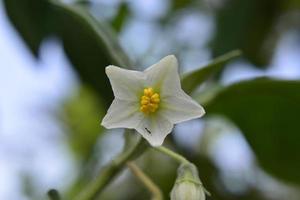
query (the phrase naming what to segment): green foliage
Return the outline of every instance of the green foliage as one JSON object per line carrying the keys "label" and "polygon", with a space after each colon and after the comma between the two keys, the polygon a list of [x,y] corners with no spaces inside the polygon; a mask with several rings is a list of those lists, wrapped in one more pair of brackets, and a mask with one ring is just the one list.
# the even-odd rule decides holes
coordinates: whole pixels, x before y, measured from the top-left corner
{"label": "green foliage", "polygon": [[129,8],[126,2],[122,2],[119,8],[118,13],[114,19],[113,20],[111,24],[116,31],[119,32],[122,30],[124,23],[125,22],[127,18],[130,13],[129,12]]}
{"label": "green foliage", "polygon": [[96,90],[97,94],[104,99],[107,105],[110,103],[113,97],[109,83],[104,70],[106,66],[112,64],[127,68],[132,65],[129,59],[120,46],[115,36],[110,27],[103,22],[95,20],[84,7],[77,5],[67,5],[55,0],[51,1],[41,0],[26,0],[22,1],[10,0],[5,0],[5,4],[7,12],[11,20],[22,36],[34,54],[38,56],[38,51],[41,41],[51,33],[58,35],[62,39],[64,47],[66,53],[80,77],[83,81]]}
{"label": "green foliage", "polygon": [[118,43],[116,38],[108,26],[96,20],[82,7],[74,5],[67,5],[53,1],[52,2],[56,9],[58,27],[60,27],[59,33],[63,41],[64,48],[75,69],[78,73],[82,80],[94,88],[99,96],[103,97],[107,104],[111,102],[113,97],[111,89],[107,78],[105,74],[105,67],[111,64],[117,65],[123,67],[127,67],[131,66],[130,61]]}
{"label": "green foliage", "polygon": [[171,0],[173,10],[175,10],[183,8],[187,6],[192,3],[192,0],[173,0],[172,2]]}
{"label": "green foliage", "polygon": [[51,32],[50,26],[51,27],[50,11],[48,1],[46,0],[4,0],[4,5],[5,5],[8,16],[15,27],[21,35],[26,42],[28,46],[34,54],[34,55],[38,56],[38,52],[40,44],[46,35]]}
{"label": "green foliage", "polygon": [[77,158],[85,163],[93,154],[93,149],[99,137],[103,131],[103,129],[100,125],[100,119],[104,114],[103,106],[96,97],[92,91],[85,87],[80,89],[79,93],[71,98],[66,102],[65,102],[63,119],[68,129],[68,139],[69,143]]}
{"label": "green foliage", "polygon": [[266,79],[257,79],[238,83],[223,89],[213,100],[206,105],[206,110],[208,114],[220,114],[230,119],[241,129],[256,155],[259,162],[263,168],[272,174],[284,180],[300,184],[300,159],[299,155],[300,149],[299,118],[300,108],[299,104],[300,100],[300,81],[285,81]]}
{"label": "green foliage", "polygon": [[205,66],[201,67],[200,68],[188,73],[183,75],[181,79],[182,88],[188,93],[191,93],[196,89],[205,81],[209,78],[217,73],[224,67],[226,63],[235,58],[241,55],[241,53],[239,50],[235,50],[221,56],[215,59]]}
{"label": "green foliage", "polygon": [[[224,54],[224,53],[233,49],[241,49],[247,58],[256,65],[262,67],[268,64],[272,55],[272,50],[276,44],[275,41],[269,42],[267,47],[266,41],[271,38],[269,38],[274,28],[274,26],[278,17],[282,11],[283,7],[288,1],[274,0],[229,0],[222,8],[218,10],[216,19],[217,27],[216,34],[212,42],[213,54],[217,56]],[[276,38],[274,33],[272,37]]]}
{"label": "green foliage", "polygon": [[48,191],[48,196],[50,200],[60,200],[61,199],[58,191],[54,189],[52,189]]}

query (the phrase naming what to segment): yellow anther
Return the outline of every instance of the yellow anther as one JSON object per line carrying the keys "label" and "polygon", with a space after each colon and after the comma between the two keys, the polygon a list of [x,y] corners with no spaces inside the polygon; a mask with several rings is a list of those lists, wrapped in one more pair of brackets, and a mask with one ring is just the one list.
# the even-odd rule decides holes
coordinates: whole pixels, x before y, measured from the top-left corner
{"label": "yellow anther", "polygon": [[147,105],[149,102],[149,100],[143,100],[142,98],[141,103],[143,105]]}
{"label": "yellow anther", "polygon": [[144,95],[148,96],[146,97],[151,97],[153,94],[154,93],[152,88],[151,87],[149,88],[145,88],[144,91]]}
{"label": "yellow anther", "polygon": [[146,112],[147,110],[147,106],[141,106],[140,109],[142,112]]}
{"label": "yellow anther", "polygon": [[157,93],[156,93],[152,95],[151,98],[151,99],[155,99],[159,98],[159,94]]}
{"label": "yellow anther", "polygon": [[142,96],[142,98],[140,99],[148,101],[151,99],[147,96]]}
{"label": "yellow anther", "polygon": [[159,94],[154,92],[153,88],[149,87],[150,88],[145,88],[143,92],[144,92],[143,96],[141,97],[140,104],[140,111],[146,114],[154,113],[158,108],[159,106],[160,98]]}

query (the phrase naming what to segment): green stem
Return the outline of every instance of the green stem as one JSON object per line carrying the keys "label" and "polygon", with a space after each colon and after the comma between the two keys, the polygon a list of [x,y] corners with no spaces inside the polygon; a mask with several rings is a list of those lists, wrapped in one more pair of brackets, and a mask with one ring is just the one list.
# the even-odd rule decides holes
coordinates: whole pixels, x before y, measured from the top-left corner
{"label": "green stem", "polygon": [[154,149],[160,152],[165,154],[166,155],[167,155],[175,160],[180,163],[189,163],[191,162],[186,159],[186,158],[179,154],[165,147],[161,146],[157,147],[154,148]]}
{"label": "green stem", "polygon": [[163,196],[161,191],[157,185],[139,168],[135,163],[131,162],[127,162],[127,165],[132,172],[146,187],[151,193],[152,195],[152,200],[163,200]]}
{"label": "green stem", "polygon": [[129,145],[127,144],[124,148],[123,152],[120,154],[100,171],[100,172],[94,180],[86,186],[86,188],[74,199],[77,200],[92,200],[96,199],[101,192],[113,179],[117,175],[124,169],[124,164],[125,166],[126,162],[132,160],[136,158],[140,155],[146,150],[148,145],[146,141],[140,137],[139,137],[138,141],[133,145]]}

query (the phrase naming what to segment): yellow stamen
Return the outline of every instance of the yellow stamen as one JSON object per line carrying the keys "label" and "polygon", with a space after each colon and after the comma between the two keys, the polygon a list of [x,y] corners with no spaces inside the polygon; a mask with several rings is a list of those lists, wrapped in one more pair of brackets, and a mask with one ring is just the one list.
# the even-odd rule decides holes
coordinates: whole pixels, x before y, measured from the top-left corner
{"label": "yellow stamen", "polygon": [[159,94],[154,92],[153,88],[149,87],[150,88],[145,88],[143,92],[145,92],[144,93],[140,100],[140,111],[144,113],[144,114],[148,114],[153,113],[157,110],[159,106],[160,98]]}

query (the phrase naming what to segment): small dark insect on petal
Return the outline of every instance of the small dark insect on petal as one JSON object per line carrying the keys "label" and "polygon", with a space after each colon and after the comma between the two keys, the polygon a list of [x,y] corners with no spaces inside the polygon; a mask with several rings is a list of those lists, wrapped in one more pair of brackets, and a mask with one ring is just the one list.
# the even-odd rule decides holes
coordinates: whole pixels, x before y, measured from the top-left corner
{"label": "small dark insect on petal", "polygon": [[151,133],[151,131],[149,129],[145,127],[145,129],[150,135]]}

